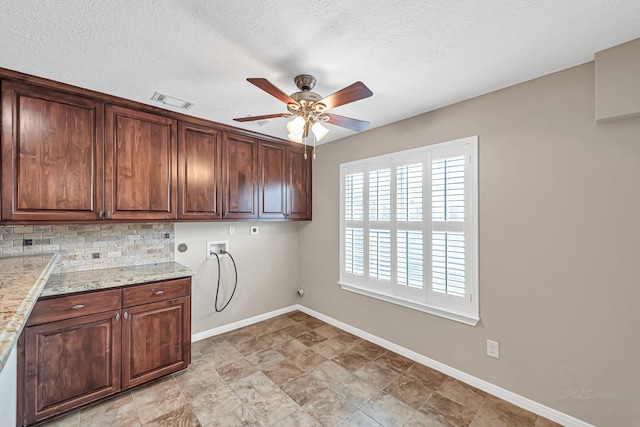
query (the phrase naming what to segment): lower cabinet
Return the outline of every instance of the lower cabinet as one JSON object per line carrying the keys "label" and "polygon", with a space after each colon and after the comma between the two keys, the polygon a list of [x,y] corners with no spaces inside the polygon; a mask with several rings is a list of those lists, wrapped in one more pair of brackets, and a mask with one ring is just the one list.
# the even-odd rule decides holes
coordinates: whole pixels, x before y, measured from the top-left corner
{"label": "lower cabinet", "polygon": [[114,289],[42,299],[37,302],[18,343],[18,425],[29,425],[168,374],[187,368],[190,363],[191,319],[190,299],[191,278],[184,278]]}
{"label": "lower cabinet", "polygon": [[68,320],[63,320],[26,328],[25,341],[25,421],[29,424],[65,411],[114,393],[120,390],[120,324],[113,313],[102,313]]}
{"label": "lower cabinet", "polygon": [[167,374],[186,368],[190,360],[190,324],[184,320],[190,317],[186,314],[190,309],[190,301],[188,297],[137,306],[126,310],[123,322],[122,333],[122,387],[126,388],[138,385]]}

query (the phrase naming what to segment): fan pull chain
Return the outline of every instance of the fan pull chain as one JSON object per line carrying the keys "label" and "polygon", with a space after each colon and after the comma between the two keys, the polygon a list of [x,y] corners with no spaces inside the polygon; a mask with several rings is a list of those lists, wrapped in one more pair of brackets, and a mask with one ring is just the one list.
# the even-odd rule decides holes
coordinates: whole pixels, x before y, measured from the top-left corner
{"label": "fan pull chain", "polygon": [[306,154],[307,148],[307,144],[306,144],[308,136],[304,136],[304,134],[303,133],[303,137],[302,141],[304,146],[305,153],[304,154],[305,161],[307,158],[307,152]]}

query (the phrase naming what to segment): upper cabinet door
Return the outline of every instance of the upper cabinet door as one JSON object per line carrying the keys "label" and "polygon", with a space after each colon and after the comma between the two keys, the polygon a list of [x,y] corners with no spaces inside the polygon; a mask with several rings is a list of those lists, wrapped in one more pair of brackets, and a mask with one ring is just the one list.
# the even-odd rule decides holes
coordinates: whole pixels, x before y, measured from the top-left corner
{"label": "upper cabinet door", "polygon": [[179,185],[178,208],[178,218],[183,219],[220,219],[222,215],[221,189],[222,185],[221,173],[222,135],[221,131],[211,128],[188,123],[180,122],[178,136],[178,181]]}
{"label": "upper cabinet door", "polygon": [[268,218],[283,219],[287,217],[286,197],[285,164],[285,145],[265,142],[260,142],[259,159],[260,189],[260,210],[259,214],[260,218]]}
{"label": "upper cabinet door", "polygon": [[51,221],[96,220],[102,207],[103,193],[103,105],[97,101],[44,88],[3,81],[2,86],[2,220],[27,221]]}
{"label": "upper cabinet door", "polygon": [[176,218],[177,144],[176,145],[177,121],[166,117],[122,107],[107,105],[106,109],[105,202],[106,206],[105,219],[151,220]]}
{"label": "upper cabinet door", "polygon": [[289,219],[302,220],[311,220],[312,216],[312,199],[311,176],[312,172],[311,167],[311,152],[305,160],[305,153],[303,148],[297,148],[289,147],[286,153],[287,189],[287,216]]}
{"label": "upper cabinet door", "polygon": [[224,142],[224,219],[258,218],[258,144],[255,139],[232,133],[225,133]]}

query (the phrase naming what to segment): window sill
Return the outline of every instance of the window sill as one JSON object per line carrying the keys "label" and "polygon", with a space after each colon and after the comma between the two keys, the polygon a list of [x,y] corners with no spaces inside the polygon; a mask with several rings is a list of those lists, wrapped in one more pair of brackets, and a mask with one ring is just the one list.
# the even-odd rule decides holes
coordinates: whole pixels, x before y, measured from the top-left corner
{"label": "window sill", "polygon": [[342,289],[348,291],[398,305],[427,313],[465,324],[472,326],[476,326],[480,320],[479,317],[474,316],[467,313],[450,310],[410,300],[404,298],[370,289],[343,282],[338,282]]}

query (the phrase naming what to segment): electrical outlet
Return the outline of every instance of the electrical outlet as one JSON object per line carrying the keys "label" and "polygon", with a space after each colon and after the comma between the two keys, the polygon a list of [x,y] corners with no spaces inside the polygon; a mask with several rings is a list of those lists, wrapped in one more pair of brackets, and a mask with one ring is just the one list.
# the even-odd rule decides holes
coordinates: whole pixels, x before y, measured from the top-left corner
{"label": "electrical outlet", "polygon": [[31,239],[24,239],[23,242],[23,246],[33,246],[33,240]]}
{"label": "electrical outlet", "polygon": [[100,253],[92,253],[92,259],[99,259],[100,257]]}
{"label": "electrical outlet", "polygon": [[487,340],[487,355],[494,358],[499,359],[499,343],[495,341],[489,340]]}
{"label": "electrical outlet", "polygon": [[254,225],[250,227],[250,234],[253,235],[258,235],[259,233],[259,227],[256,225]]}
{"label": "electrical outlet", "polygon": [[229,226],[228,233],[229,231],[229,235],[235,235],[235,226]]}

